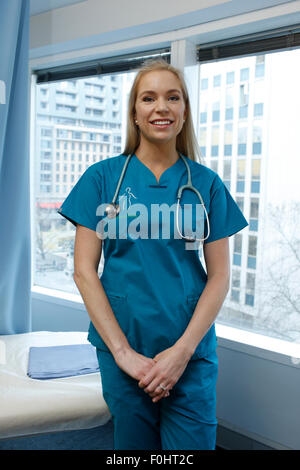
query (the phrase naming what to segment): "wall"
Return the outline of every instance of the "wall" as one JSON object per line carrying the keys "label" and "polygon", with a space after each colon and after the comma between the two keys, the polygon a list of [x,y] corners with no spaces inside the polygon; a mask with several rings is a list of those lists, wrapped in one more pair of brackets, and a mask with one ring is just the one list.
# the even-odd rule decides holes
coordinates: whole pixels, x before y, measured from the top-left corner
{"label": "wall", "polygon": [[[213,0],[188,0],[184,2],[175,2],[171,0],[154,0],[150,2],[137,0],[112,0],[104,3],[97,0],[86,0],[86,1],[31,17],[30,30],[30,58],[41,58],[39,64],[58,60],[54,55],[69,52],[69,56],[62,56],[64,63],[77,55],[80,49],[85,55],[85,49],[89,48],[89,55],[96,53],[98,57],[102,54],[114,55],[122,51],[153,47],[153,44],[160,45],[170,44],[171,41],[187,38],[197,43],[204,43],[250,33],[284,26],[300,22],[300,1],[272,0]],[[134,40],[140,39],[138,47]],[[118,48],[111,47],[116,43]]]}

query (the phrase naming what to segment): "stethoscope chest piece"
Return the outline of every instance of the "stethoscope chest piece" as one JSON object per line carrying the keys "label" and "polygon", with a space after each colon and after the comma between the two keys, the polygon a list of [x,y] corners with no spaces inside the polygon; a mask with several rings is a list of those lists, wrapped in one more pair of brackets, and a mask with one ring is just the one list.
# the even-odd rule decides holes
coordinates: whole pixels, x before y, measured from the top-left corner
{"label": "stethoscope chest piece", "polygon": [[120,211],[120,207],[118,204],[114,203],[111,203],[107,205],[105,210],[106,216],[110,219],[117,217]]}

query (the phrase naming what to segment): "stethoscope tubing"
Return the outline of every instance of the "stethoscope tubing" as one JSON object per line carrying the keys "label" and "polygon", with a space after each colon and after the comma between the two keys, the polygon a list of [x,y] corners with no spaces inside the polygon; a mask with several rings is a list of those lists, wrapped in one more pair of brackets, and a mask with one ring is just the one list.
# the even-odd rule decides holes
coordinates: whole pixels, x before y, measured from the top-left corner
{"label": "stethoscope tubing", "polygon": [[[187,183],[179,188],[177,194],[176,217],[176,226],[179,236],[183,239],[188,242],[203,242],[209,237],[210,233],[210,228],[209,219],[205,205],[201,194],[192,184],[190,168],[184,156],[179,154],[183,161],[186,167],[187,171]],[[199,239],[197,238],[184,236],[181,232],[179,226],[179,211],[182,194],[184,190],[189,190],[195,193],[199,199],[204,210],[207,223],[207,234],[205,238]],[[119,212],[119,208],[116,202],[120,189],[122,183],[124,178],[127,167],[132,156],[132,154],[129,154],[126,160],[124,165],[111,203],[108,205],[107,212],[109,219],[117,216]],[[109,212],[108,207],[110,210]]]}

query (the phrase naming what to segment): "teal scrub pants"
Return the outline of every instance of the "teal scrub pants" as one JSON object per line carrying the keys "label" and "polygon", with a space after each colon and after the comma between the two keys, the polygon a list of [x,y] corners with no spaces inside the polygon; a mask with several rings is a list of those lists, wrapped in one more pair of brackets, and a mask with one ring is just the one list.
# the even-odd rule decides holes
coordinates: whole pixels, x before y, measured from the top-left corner
{"label": "teal scrub pants", "polygon": [[189,361],[188,365],[180,378],[171,391],[169,396],[153,403],[151,397],[138,386],[138,381],[129,376],[118,367],[111,353],[97,349],[97,354],[102,382],[103,396],[111,413],[114,427],[114,450],[214,450],[216,442],[216,430],[217,426],[216,413],[216,384],[218,368],[218,360],[216,352],[211,353],[204,358]]}

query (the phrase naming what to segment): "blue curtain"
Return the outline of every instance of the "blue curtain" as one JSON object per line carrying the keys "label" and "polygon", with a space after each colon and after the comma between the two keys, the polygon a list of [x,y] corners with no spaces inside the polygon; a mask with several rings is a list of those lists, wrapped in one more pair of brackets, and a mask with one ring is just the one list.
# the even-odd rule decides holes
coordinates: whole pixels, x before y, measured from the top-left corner
{"label": "blue curtain", "polygon": [[29,59],[29,0],[0,0],[0,7],[0,334],[9,334],[24,333],[31,330],[31,276],[30,263],[31,259],[30,246],[30,209],[29,176],[29,75],[28,69]]}

